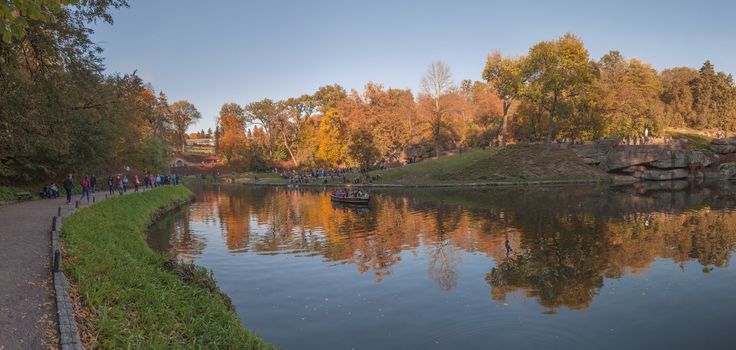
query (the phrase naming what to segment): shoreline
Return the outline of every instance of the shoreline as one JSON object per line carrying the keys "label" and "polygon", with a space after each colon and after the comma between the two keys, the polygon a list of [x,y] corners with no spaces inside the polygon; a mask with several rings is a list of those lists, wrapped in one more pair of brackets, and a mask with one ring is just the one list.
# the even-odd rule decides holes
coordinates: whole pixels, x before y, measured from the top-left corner
{"label": "shoreline", "polygon": [[78,211],[66,218],[61,234],[65,259],[65,272],[70,283],[76,321],[81,332],[96,335],[91,339],[81,339],[89,347],[118,348],[161,347],[165,348],[198,347],[227,347],[247,346],[251,348],[270,348],[268,344],[252,333],[240,322],[226,295],[220,291],[214,279],[205,268],[192,264],[176,262],[150,248],[145,239],[145,230],[163,215],[194,200],[194,194],[184,186],[168,186],[163,188],[115,198]]}

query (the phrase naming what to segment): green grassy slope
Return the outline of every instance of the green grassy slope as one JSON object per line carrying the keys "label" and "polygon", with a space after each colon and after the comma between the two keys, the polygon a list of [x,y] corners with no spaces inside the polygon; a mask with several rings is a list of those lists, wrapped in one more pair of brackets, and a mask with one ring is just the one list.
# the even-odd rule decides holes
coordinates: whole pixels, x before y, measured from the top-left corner
{"label": "green grassy slope", "polygon": [[257,349],[270,347],[246,330],[228,306],[230,300],[221,294],[205,270],[188,265],[171,264],[166,257],[151,250],[145,242],[143,231],[152,214],[176,201],[186,200],[193,194],[184,186],[174,186],[114,198],[77,212],[65,219],[62,233],[65,249],[65,269],[78,286],[78,291],[90,316],[80,319],[82,332],[89,334],[87,345],[92,348],[121,349],[139,348],[162,349],[206,348],[217,349]]}
{"label": "green grassy slope", "polygon": [[572,151],[554,148],[546,152],[543,145],[511,145],[505,148],[496,148],[489,150],[479,150],[433,160],[429,160],[393,169],[373,172],[372,175],[380,177],[377,183],[387,184],[420,185],[477,183],[542,181],[547,180],[578,180],[589,179],[605,181],[609,176],[597,168],[584,164]]}

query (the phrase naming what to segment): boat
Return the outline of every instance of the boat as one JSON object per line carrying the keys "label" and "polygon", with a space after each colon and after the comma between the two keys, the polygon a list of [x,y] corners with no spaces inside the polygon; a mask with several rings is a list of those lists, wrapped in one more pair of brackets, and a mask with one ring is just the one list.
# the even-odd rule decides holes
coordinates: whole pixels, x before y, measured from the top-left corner
{"label": "boat", "polygon": [[358,198],[354,197],[344,197],[340,195],[336,195],[334,192],[329,194],[332,201],[346,204],[359,205],[368,205],[370,200],[370,196],[367,196],[367,198],[359,197]]}

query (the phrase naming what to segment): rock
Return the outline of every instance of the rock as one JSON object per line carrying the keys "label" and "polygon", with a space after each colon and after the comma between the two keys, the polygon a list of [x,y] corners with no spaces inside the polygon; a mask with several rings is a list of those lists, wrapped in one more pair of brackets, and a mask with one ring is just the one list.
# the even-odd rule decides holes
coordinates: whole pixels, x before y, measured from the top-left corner
{"label": "rock", "polygon": [[709,145],[709,147],[713,152],[721,154],[736,153],[736,145],[726,144],[713,144]]}
{"label": "rock", "polygon": [[724,163],[719,166],[719,170],[722,177],[730,178],[736,175],[736,163],[730,162],[728,163]]}
{"label": "rock", "polygon": [[646,170],[646,168],[647,167],[639,165],[641,166],[632,166],[625,168],[621,169],[620,172],[627,173],[635,173],[639,172],[640,173]]}
{"label": "rock", "polygon": [[608,139],[602,139],[589,144],[570,145],[570,148],[581,158],[589,164],[598,164],[604,159],[607,153],[618,145],[618,140]]}
{"label": "rock", "polygon": [[601,160],[596,158],[592,158],[584,157],[586,158],[582,158],[583,162],[588,165],[596,165],[600,164]]}
{"label": "rock", "polygon": [[699,151],[687,150],[663,150],[659,158],[648,165],[662,169],[683,168],[689,168],[693,165],[704,167],[711,164],[711,160],[703,153]]}
{"label": "rock", "polygon": [[622,147],[609,151],[604,160],[600,163],[600,167],[604,170],[609,172],[626,168],[632,166],[649,164],[660,159],[665,149],[658,146],[629,146],[625,147]]}
{"label": "rock", "polygon": [[711,145],[736,145],[736,138],[718,138],[720,139],[715,139],[711,141]]}
{"label": "rock", "polygon": [[642,172],[641,177],[643,180],[660,181],[665,181],[681,179],[686,179],[689,175],[689,171],[685,169],[676,169],[665,170],[655,169],[650,169]]}

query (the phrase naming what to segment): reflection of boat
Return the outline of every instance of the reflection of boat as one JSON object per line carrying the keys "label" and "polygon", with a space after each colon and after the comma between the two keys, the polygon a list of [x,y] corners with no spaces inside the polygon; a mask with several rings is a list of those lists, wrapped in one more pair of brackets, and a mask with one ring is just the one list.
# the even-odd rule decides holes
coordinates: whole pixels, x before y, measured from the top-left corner
{"label": "reflection of boat", "polygon": [[331,200],[335,202],[352,205],[368,205],[370,200],[370,197],[365,198],[347,197],[340,196],[333,193],[331,193],[330,196]]}
{"label": "reflection of boat", "polygon": [[359,214],[366,213],[370,212],[370,206],[366,204],[355,204],[345,203],[334,201],[332,201],[332,206],[334,209],[338,209],[346,211],[350,211]]}

